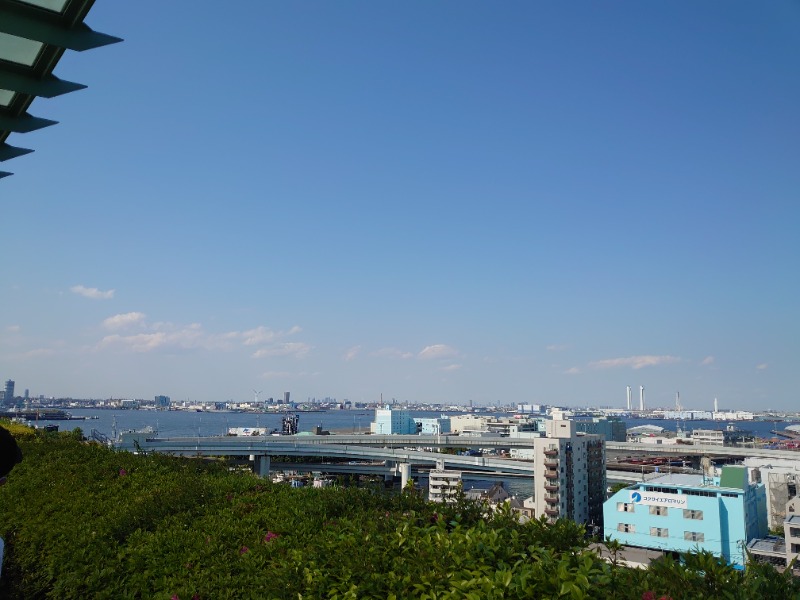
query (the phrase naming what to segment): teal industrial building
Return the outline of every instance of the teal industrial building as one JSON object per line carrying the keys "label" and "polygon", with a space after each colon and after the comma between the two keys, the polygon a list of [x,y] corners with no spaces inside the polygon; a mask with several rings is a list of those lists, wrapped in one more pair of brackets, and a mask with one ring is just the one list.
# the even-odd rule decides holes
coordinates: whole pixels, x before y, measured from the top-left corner
{"label": "teal industrial building", "polygon": [[749,481],[749,469],[739,466],[724,466],[718,470],[708,468],[704,474],[664,474],[629,486],[613,494],[603,505],[604,535],[629,546],[672,552],[707,550],[734,565],[743,566],[746,562],[746,546],[750,540],[763,537],[767,534],[766,492],[763,483]]}

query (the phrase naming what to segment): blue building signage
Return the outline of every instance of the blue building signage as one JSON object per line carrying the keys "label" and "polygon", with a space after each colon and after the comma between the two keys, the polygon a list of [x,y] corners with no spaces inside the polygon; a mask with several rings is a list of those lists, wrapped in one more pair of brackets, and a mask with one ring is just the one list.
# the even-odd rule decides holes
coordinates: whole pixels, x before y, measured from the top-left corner
{"label": "blue building signage", "polygon": [[687,496],[682,494],[673,494],[636,490],[630,492],[630,498],[632,503],[653,506],[660,506],[680,508],[687,508]]}

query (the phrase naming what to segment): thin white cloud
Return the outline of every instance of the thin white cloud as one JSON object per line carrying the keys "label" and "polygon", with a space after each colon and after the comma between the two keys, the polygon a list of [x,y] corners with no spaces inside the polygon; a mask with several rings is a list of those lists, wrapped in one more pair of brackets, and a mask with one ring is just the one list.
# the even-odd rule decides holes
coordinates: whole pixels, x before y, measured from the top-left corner
{"label": "thin white cloud", "polygon": [[702,360],[700,364],[703,366],[707,366],[713,364],[715,361],[715,357],[710,355],[709,355]]}
{"label": "thin white cloud", "polygon": [[6,331],[10,333],[17,333],[21,331],[21,326],[17,325],[11,325],[6,327]]}
{"label": "thin white cloud", "polygon": [[424,348],[418,355],[418,358],[424,360],[450,358],[459,355],[456,349],[444,344],[435,344]]}
{"label": "thin white cloud", "polygon": [[768,368],[768,364],[766,363],[760,363],[762,364],[758,364],[756,367],[757,370],[765,370]]}
{"label": "thin white cloud", "polygon": [[637,370],[645,367],[665,365],[679,362],[681,358],[667,355],[655,356],[657,355],[641,355],[637,356],[599,360],[589,363],[590,368],[601,369],[628,367]]}
{"label": "thin white cloud", "polygon": [[396,348],[386,347],[378,350],[372,353],[372,356],[379,357],[407,359],[414,357],[413,353],[400,350]]}
{"label": "thin white cloud", "polygon": [[354,359],[360,352],[362,347],[360,345],[356,345],[356,346],[349,348],[345,353],[343,357],[345,361],[350,361]]}
{"label": "thin white cloud", "polygon": [[276,332],[260,325],[259,327],[241,333],[244,338],[243,344],[248,346],[271,342],[275,340],[277,336]]}
{"label": "thin white cloud", "polygon": [[118,314],[108,318],[103,321],[103,327],[112,330],[122,329],[138,323],[141,324],[145,318],[145,314],[140,312],[130,312],[128,313]]}
{"label": "thin white cloud", "polygon": [[569,348],[571,346],[568,344],[552,344],[547,346],[546,345],[546,350],[552,352],[558,352],[563,351]]}
{"label": "thin white cloud", "polygon": [[577,367],[572,367],[564,371],[564,374],[571,375],[579,374],[582,371]]}
{"label": "thin white cloud", "polygon": [[310,345],[300,342],[282,342],[267,348],[260,349],[253,353],[252,357],[257,358],[283,356],[292,356],[296,358],[304,358],[309,354],[312,348]]}
{"label": "thin white cloud", "polygon": [[462,368],[462,364],[449,364],[451,365],[447,365],[440,368],[441,371],[450,372],[458,371]]}
{"label": "thin white cloud", "polygon": [[110,299],[114,297],[115,290],[113,289],[105,291],[100,290],[97,288],[88,288],[82,285],[75,285],[70,288],[70,291],[81,296],[92,299]]}
{"label": "thin white cloud", "polygon": [[294,356],[300,358],[306,356],[311,349],[310,345],[299,342],[285,342],[279,341],[288,335],[302,331],[298,326],[293,327],[287,332],[275,331],[263,326],[243,331],[231,331],[220,333],[208,333],[200,323],[180,325],[165,321],[147,323],[144,313],[133,312],[111,316],[102,323],[105,328],[114,331],[135,325],[144,331],[131,335],[125,335],[118,333],[104,337],[97,345],[95,350],[113,348],[135,352],[150,352],[158,349],[171,350],[190,350],[197,349],[230,351],[241,345],[246,346],[263,345],[252,354],[256,357],[271,356]]}

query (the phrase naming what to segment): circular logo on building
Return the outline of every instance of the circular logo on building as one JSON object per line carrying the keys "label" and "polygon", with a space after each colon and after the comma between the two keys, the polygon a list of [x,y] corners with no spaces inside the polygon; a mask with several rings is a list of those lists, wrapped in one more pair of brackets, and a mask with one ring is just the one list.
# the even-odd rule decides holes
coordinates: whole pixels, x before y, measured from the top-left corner
{"label": "circular logo on building", "polygon": [[632,492],[631,495],[631,499],[635,502],[640,502],[642,498],[641,494],[638,492]]}

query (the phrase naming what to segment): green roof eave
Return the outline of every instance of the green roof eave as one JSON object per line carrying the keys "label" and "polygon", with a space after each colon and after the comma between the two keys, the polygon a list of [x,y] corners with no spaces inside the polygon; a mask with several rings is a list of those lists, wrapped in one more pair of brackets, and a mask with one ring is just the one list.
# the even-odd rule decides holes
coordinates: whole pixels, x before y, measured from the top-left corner
{"label": "green roof eave", "polygon": [[50,98],[74,91],[81,90],[88,86],[81,84],[60,79],[50,74],[41,80],[30,74],[24,74],[15,72],[0,66],[0,88],[39,97]]}
{"label": "green roof eave", "polygon": [[31,153],[34,150],[23,148],[15,147],[5,143],[0,144],[0,162],[4,161]]}
{"label": "green roof eave", "polygon": [[120,42],[121,38],[95,32],[82,22],[71,29],[49,22],[40,21],[24,15],[7,12],[0,21],[0,32],[71,50],[82,51]]}
{"label": "green roof eave", "polygon": [[0,114],[0,130],[4,130],[16,133],[26,133],[47,127],[58,123],[56,121],[35,117],[26,113],[17,117],[8,116],[4,114]]}

